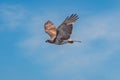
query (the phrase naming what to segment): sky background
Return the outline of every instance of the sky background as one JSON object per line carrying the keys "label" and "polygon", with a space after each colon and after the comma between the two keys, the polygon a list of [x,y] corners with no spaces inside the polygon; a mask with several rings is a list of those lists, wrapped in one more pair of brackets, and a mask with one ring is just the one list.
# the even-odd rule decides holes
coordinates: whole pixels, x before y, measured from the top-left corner
{"label": "sky background", "polygon": [[[120,0],[0,0],[0,80],[120,80]],[[83,43],[66,44],[61,46],[45,43],[45,40],[50,37],[44,32],[44,24],[47,20],[51,20],[58,27],[66,17],[73,13],[77,13],[79,15],[80,19],[75,22],[73,33],[71,36],[72,39],[81,40]]]}

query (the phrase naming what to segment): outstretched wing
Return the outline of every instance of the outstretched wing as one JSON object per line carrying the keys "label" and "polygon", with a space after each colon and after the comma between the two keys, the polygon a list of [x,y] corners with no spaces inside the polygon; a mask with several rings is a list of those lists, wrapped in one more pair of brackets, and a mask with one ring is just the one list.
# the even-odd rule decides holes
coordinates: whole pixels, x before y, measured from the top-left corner
{"label": "outstretched wing", "polygon": [[50,40],[53,41],[56,37],[57,33],[57,29],[56,28],[52,22],[48,20],[44,25],[45,30],[46,34],[47,32],[50,37]]}
{"label": "outstretched wing", "polygon": [[77,19],[79,19],[78,15],[77,14],[73,14],[70,16],[66,17],[66,18],[61,25],[57,28],[58,32],[57,38],[60,39],[65,40],[69,39],[71,34],[72,34],[73,24]]}

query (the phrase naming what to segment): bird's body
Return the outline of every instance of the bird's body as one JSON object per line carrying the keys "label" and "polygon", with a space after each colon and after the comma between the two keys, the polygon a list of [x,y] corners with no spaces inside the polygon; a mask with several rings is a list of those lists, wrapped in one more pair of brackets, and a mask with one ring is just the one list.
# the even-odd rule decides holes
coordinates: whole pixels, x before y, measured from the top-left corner
{"label": "bird's body", "polygon": [[78,19],[79,19],[78,15],[76,14],[72,14],[69,18],[69,15],[63,22],[59,27],[58,25],[58,28],[55,27],[51,21],[47,21],[44,25],[45,29],[45,32],[49,34],[50,38],[50,39],[45,42],[48,42],[54,44],[61,45],[67,43],[81,42],[82,41],[78,41],[70,39],[69,40],[71,33],[72,35],[73,23]]}

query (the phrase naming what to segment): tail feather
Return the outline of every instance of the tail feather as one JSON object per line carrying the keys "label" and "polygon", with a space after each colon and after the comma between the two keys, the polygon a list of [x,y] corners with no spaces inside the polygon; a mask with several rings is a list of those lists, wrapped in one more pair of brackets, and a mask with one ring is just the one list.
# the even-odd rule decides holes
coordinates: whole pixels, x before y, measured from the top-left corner
{"label": "tail feather", "polygon": [[77,42],[81,43],[81,41],[73,40],[68,40],[68,43],[72,43]]}
{"label": "tail feather", "polygon": [[70,40],[72,41],[68,41],[68,43],[74,43],[74,41]]}
{"label": "tail feather", "polygon": [[78,41],[74,40],[74,42],[78,42],[81,43],[83,41]]}

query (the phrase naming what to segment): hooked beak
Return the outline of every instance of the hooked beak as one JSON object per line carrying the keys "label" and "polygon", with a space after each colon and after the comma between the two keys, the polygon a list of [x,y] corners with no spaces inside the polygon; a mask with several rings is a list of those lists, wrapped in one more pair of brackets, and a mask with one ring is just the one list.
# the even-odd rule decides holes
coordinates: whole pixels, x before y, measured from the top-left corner
{"label": "hooked beak", "polygon": [[47,43],[48,41],[49,40],[44,41]]}

